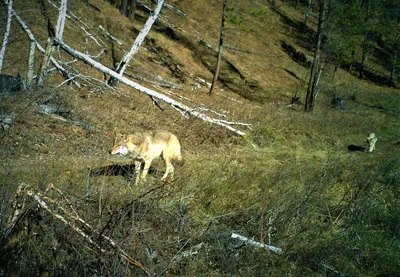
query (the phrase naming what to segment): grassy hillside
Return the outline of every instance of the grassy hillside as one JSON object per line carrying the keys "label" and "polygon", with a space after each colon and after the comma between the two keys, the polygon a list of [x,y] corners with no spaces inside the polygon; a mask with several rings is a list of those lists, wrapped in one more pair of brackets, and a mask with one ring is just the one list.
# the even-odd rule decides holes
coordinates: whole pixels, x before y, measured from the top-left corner
{"label": "grassy hillside", "polygon": [[[308,59],[312,56],[313,34],[316,22],[311,19],[307,30],[302,27],[304,7],[297,10],[278,0],[275,8],[265,1],[237,1],[228,4],[225,37],[225,45],[248,52],[225,48],[220,79],[215,95],[208,97],[208,87],[199,80],[211,82],[219,36],[221,1],[166,1],[187,15],[183,16],[164,7],[161,20],[154,27],[128,70],[131,79],[194,108],[210,109],[226,116],[228,121],[250,123],[252,128],[234,125],[246,133],[246,137],[240,137],[223,128],[186,117],[161,101],[162,110],[147,96],[122,84],[117,91],[104,86],[102,73],[79,61],[67,67],[91,78],[76,78],[82,86],[60,85],[64,80],[57,72],[50,73],[43,88],[32,87],[27,91],[11,95],[1,93],[0,109],[4,115],[16,114],[14,122],[9,130],[0,130],[1,147],[0,275],[59,275],[197,276],[393,276],[400,271],[399,243],[400,91],[361,80],[340,69],[333,80],[333,66],[325,65],[314,113],[304,113],[302,106],[288,104],[296,93],[304,99],[309,71],[307,64],[297,62],[282,45],[291,45]],[[113,55],[118,62],[133,42],[148,17],[147,11],[140,4],[133,22],[120,15],[117,9],[101,0],[90,0],[91,7],[74,0],[68,8],[87,25],[83,27],[99,41],[99,45],[81,30],[82,24],[68,18],[64,41],[76,49],[96,56],[103,48],[106,52],[97,60],[113,68]],[[154,162],[147,183],[135,186],[130,160],[110,155],[114,131],[126,133],[159,129],[171,131],[180,138],[185,164],[177,168],[174,182],[161,183],[164,167],[162,160]],[[12,38],[7,48],[4,74],[27,74],[28,40],[16,21],[12,24]],[[15,1],[15,9],[31,28],[39,42],[45,47],[47,31],[36,1]],[[41,113],[40,104],[51,95],[49,105],[67,108],[72,112],[63,119]],[[279,254],[230,238],[234,232],[260,242],[280,247],[283,252]],[[346,147],[351,144],[367,147],[366,138],[372,131],[378,136],[375,152],[349,152]],[[49,209],[39,208],[36,200],[17,190],[22,183],[47,202]],[[99,29],[100,24],[124,44],[112,45]],[[345,98],[345,108],[341,110],[331,105],[333,95]],[[46,2],[47,12],[55,24],[58,12]],[[61,51],[55,54],[65,61],[73,61],[72,57]],[[383,65],[370,60],[368,67],[382,69]],[[70,119],[77,119],[95,128],[74,124]],[[41,55],[36,54],[36,71],[40,66]],[[111,246],[103,235],[114,240],[117,246]],[[132,258],[121,257],[121,248]],[[177,89],[159,85],[172,83]],[[4,33],[3,19],[0,26],[0,34]],[[51,184],[61,190],[47,189]],[[77,228],[89,236],[84,238]],[[154,7],[148,0],[142,3]]]}

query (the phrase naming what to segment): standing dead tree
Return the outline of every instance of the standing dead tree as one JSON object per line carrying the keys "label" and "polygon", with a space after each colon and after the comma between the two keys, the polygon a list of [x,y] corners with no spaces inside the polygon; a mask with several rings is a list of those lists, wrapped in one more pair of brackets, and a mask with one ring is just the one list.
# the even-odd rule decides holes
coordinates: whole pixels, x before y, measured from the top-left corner
{"label": "standing dead tree", "polygon": [[[49,31],[49,37],[47,41],[47,44],[45,54],[43,58],[42,62],[38,76],[38,80],[37,82],[38,86],[42,86],[46,77],[47,73],[47,68],[48,68],[52,53],[53,53],[55,49],[53,45],[53,34],[57,39],[62,40],[63,33],[66,19],[67,4],[67,0],[61,0],[61,4],[59,10],[59,17],[58,17],[56,29],[55,34]],[[54,28],[50,28],[51,24],[50,20],[48,18],[48,24],[49,30],[50,30]]]}
{"label": "standing dead tree", "polygon": [[[13,10],[13,13],[18,22],[23,30],[25,31],[28,36],[29,40],[34,43],[35,43],[36,47],[41,53],[45,54],[46,51],[35,38],[31,30],[29,29],[27,25],[17,13]],[[73,78],[70,74],[54,57],[50,56],[50,60],[61,74],[64,78],[69,79],[73,79]],[[79,87],[80,87],[79,83],[75,82],[77,81],[71,80]]]}
{"label": "standing dead tree", "polygon": [[227,4],[227,0],[224,0],[223,4],[222,17],[220,31],[220,37],[218,53],[216,67],[212,82],[212,85],[209,92],[210,97],[213,93],[217,82],[220,69],[220,63],[222,55],[222,50],[224,39],[224,32],[225,16],[225,12]]}
{"label": "standing dead tree", "polygon": [[305,107],[305,112],[313,112],[314,108],[314,103],[318,89],[318,86],[320,73],[319,71],[323,69],[320,66],[320,50],[322,42],[324,24],[325,20],[325,15],[328,1],[324,0],[320,0],[320,11],[318,20],[318,24],[316,44],[314,54],[311,70],[309,82],[306,96]]}
{"label": "standing dead tree", "polygon": [[[156,7],[154,11],[149,17],[144,26],[135,40],[129,52],[127,52],[120,62],[115,70],[118,74],[122,77],[127,66],[134,55],[138,52],[139,48],[140,47],[151,28],[158,16],[164,3],[164,0],[158,0],[157,6]],[[109,81],[109,85],[114,86],[118,85],[118,79],[111,77]]]}
{"label": "standing dead tree", "polygon": [[198,111],[168,97],[155,91],[142,86],[122,76],[118,72],[114,71],[91,58],[90,56],[80,52],[70,47],[62,41],[56,39],[55,42],[59,44],[61,48],[74,57],[81,60],[102,72],[114,78],[120,82],[137,90],[147,95],[152,99],[158,99],[169,104],[180,112],[184,115],[188,115],[196,117],[206,122],[218,125],[223,127],[233,132],[238,135],[243,136],[246,134],[238,129],[232,127],[231,125],[235,125],[250,126],[250,124],[243,123],[237,122],[230,122],[225,120],[221,120],[209,117],[208,115],[198,112]]}
{"label": "standing dead tree", "polygon": [[4,0],[4,2],[7,6],[7,13],[6,32],[5,30],[2,46],[0,50],[0,74],[1,72],[3,67],[5,54],[7,44],[9,39],[11,27],[12,17],[12,13],[13,7],[12,9],[13,4],[13,0]]}

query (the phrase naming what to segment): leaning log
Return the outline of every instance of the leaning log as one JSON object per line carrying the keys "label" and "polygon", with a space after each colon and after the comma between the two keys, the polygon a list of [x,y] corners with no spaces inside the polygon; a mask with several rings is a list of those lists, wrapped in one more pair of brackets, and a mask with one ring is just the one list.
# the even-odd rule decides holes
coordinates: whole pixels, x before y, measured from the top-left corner
{"label": "leaning log", "polygon": [[155,91],[142,86],[120,75],[116,72],[107,67],[100,63],[94,60],[89,56],[74,49],[70,47],[62,41],[55,39],[56,43],[69,54],[81,60],[95,68],[100,71],[116,79],[120,82],[137,90],[153,98],[158,99],[167,103],[188,115],[190,115],[202,119],[203,121],[221,126],[229,130],[238,135],[243,136],[245,135],[245,133],[230,126],[226,124],[199,112],[189,107],[166,96]]}
{"label": "leaning log", "polygon": [[[151,13],[143,28],[142,29],[131,47],[130,51],[125,54],[123,58],[118,65],[116,70],[119,74],[121,77],[126,69],[126,68],[133,56],[138,52],[139,48],[143,42],[157,18],[161,11],[162,7],[164,3],[164,0],[158,0],[157,5],[153,13]],[[117,81],[116,83],[115,80],[116,78],[111,78],[109,81],[109,85],[113,86],[117,85]]]}

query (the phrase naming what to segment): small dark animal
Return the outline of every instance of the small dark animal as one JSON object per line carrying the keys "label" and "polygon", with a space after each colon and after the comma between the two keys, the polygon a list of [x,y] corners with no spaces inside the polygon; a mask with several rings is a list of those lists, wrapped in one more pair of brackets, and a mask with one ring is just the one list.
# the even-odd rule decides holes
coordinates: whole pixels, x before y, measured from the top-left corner
{"label": "small dark animal", "polygon": [[7,92],[14,92],[21,91],[23,87],[22,82],[22,78],[19,74],[16,76],[12,76],[0,73],[0,93]]}
{"label": "small dark animal", "polygon": [[331,104],[336,107],[339,107],[342,111],[344,108],[344,102],[345,102],[343,98],[335,96],[332,99]]}
{"label": "small dark animal", "polygon": [[299,97],[293,96],[291,102],[291,104],[299,104],[300,106],[301,102],[302,104],[301,97]]}
{"label": "small dark animal", "polygon": [[352,145],[352,144],[348,146],[348,150],[351,151],[356,151],[365,152],[366,150],[366,148],[364,147],[359,146],[355,145]]}

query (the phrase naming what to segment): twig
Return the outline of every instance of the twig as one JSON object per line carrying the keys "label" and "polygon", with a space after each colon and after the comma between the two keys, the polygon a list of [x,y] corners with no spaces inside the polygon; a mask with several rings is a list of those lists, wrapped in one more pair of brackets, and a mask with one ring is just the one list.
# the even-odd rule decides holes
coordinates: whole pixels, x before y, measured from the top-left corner
{"label": "twig", "polygon": [[158,107],[160,110],[164,111],[165,110],[161,105],[156,99],[153,98],[155,97],[153,97],[149,95],[149,96],[151,99],[154,105]]}
{"label": "twig", "polygon": [[278,254],[280,254],[282,253],[282,249],[278,247],[262,243],[258,242],[254,240],[234,233],[232,233],[231,237],[245,242],[249,244],[257,247],[264,248]]}
{"label": "twig", "polygon": [[70,78],[64,81],[60,84],[56,87],[59,88],[66,83],[67,83],[78,77],[80,77],[80,74],[73,76]]}
{"label": "twig", "polygon": [[107,35],[111,40],[116,42],[121,46],[124,44],[110,33],[101,25],[99,25],[99,29]]}

